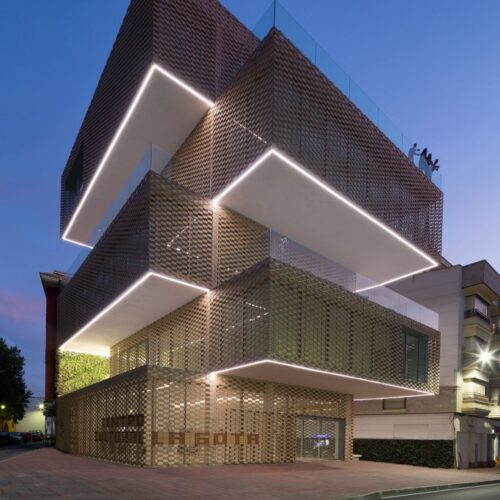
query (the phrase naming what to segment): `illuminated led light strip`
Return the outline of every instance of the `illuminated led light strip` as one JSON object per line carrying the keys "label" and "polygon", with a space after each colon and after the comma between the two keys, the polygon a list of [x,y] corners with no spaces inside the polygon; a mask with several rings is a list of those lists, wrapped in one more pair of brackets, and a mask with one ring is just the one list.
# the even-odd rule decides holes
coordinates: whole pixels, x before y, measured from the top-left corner
{"label": "illuminated led light strip", "polygon": [[[419,393],[420,394],[399,397],[410,397],[431,396],[435,393],[415,389],[411,389],[406,387],[388,383],[372,380],[340,373],[302,366],[275,360],[269,359],[264,359],[224,369],[214,371],[209,374],[209,377],[226,373],[234,370],[241,369],[264,364],[272,364],[287,367],[294,368],[305,371],[333,376],[347,379],[356,380],[398,389],[407,390]],[[365,398],[368,399],[390,399],[385,397],[375,398]],[[359,401],[363,399],[355,399]],[[397,396],[393,398],[400,398]]]}
{"label": "illuminated led light strip", "polygon": [[273,154],[276,154],[276,151],[272,148],[271,148],[266,152],[259,158],[237,177],[216,196],[211,200],[215,204],[219,204],[221,199],[231,191],[263,163],[267,158]]}
{"label": "illuminated led light strip", "polygon": [[120,125],[115,134],[83,195],[68,224],[63,234],[62,239],[66,241],[90,248],[92,247],[84,243],[73,240],[67,237],[68,232],[70,231],[81,209],[97,179],[104,167],[116,144],[122,134],[125,127],[129,121],[148,85],[154,73],[158,72],[177,84],[210,107],[214,106],[214,103],[168,71],[156,64],[152,64],[148,71],[126,113]]}
{"label": "illuminated led light strip", "polygon": [[439,263],[425,253],[382,222],[377,219],[317,177],[293,161],[283,153],[274,148],[270,148],[216,196],[211,200],[215,204],[219,204],[221,199],[225,196],[261,165],[266,159],[272,155],[276,156],[289,166],[328,193],[345,204],[376,225],[419,255],[428,261],[431,265],[404,275],[393,278],[382,283],[354,291],[359,292],[382,286],[430,269],[437,267]]}
{"label": "illuminated led light strip", "polygon": [[[368,401],[376,400],[397,399],[403,399],[410,398],[423,397],[434,396],[437,394],[427,392],[426,393],[420,394],[416,394],[401,396],[378,397],[366,398],[354,398],[353,401]],[[408,390],[412,390],[414,389],[410,389]]]}
{"label": "illuminated led light strip", "polygon": [[93,246],[68,238],[63,236],[63,240],[67,242],[71,243],[84,247],[84,248],[93,249]]}
{"label": "illuminated led light strip", "polygon": [[68,350],[65,347],[83,333],[107,313],[122,301],[149,278],[154,277],[179,284],[196,289],[204,293],[211,291],[207,288],[203,287],[181,280],[161,274],[151,271],[145,273],[145,274],[106,307],[90,321],[60,346],[60,350]]}
{"label": "illuminated led light strip", "polygon": [[84,353],[85,354],[90,354],[103,357],[106,358],[110,358],[109,348],[104,347],[108,350],[108,353],[106,354],[94,352],[83,352],[83,350],[69,349],[59,349],[65,352],[75,353],[80,354]]}
{"label": "illuminated led light strip", "polygon": [[399,276],[381,283],[356,290],[353,292],[358,293],[366,291],[386,285],[390,284],[395,282],[412,276],[429,270],[434,268],[440,264],[436,263],[435,265],[433,264],[404,275]]}

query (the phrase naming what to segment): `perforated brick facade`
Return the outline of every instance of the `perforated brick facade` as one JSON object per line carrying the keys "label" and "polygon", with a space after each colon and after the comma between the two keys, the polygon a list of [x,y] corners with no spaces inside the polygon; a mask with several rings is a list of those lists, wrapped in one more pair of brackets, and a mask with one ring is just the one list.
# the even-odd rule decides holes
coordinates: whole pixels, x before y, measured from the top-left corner
{"label": "perforated brick facade", "polygon": [[[439,382],[439,334],[434,330],[345,290],[339,286],[272,259],[267,259],[251,269],[145,328],[111,348],[111,374],[115,375],[138,366],[147,364],[206,373],[259,360],[270,359],[404,386],[423,391],[437,391]],[[403,329],[409,329],[427,337],[428,376],[425,383],[403,379],[403,360],[404,354]]]}
{"label": "perforated brick facade", "polygon": [[[57,446],[64,451],[140,466],[159,466],[226,463],[291,462],[298,456],[299,418],[325,417],[344,431],[330,438],[341,449],[336,458],[352,458],[352,394],[254,379],[217,375],[216,371],[265,360],[335,376],[372,382],[407,390],[430,392],[438,390],[439,333],[348,290],[352,288],[355,273],[232,211],[212,203],[212,198],[270,147],[276,147],[424,251],[438,256],[441,246],[442,193],[425,178],[392,143],[279,32],[272,30],[262,42],[258,40],[215,0],[133,0],[81,128],[62,178],[61,227],[64,231],[81,194],[70,199],[64,187],[77,168],[82,168],[84,191],[150,64],[155,62],[216,101],[160,173],[148,172],[73,277],[64,285],[58,299],[57,340],[60,346],[136,285],[148,271],[211,290],[131,335],[111,346],[110,379],[57,399]],[[417,380],[404,377],[405,330],[426,339],[426,375]]]}
{"label": "perforated brick facade", "polygon": [[269,255],[269,231],[261,225],[222,207],[214,207],[210,201],[153,172],[149,172],[59,296],[58,319],[58,340],[59,346],[149,270],[182,279],[195,284],[211,288],[250,267]]}
{"label": "perforated brick facade", "polygon": [[239,378],[218,376],[212,380],[195,373],[165,368],[148,368],[144,367],[59,398],[58,403],[59,428],[58,433],[58,445],[63,451],[141,466],[294,462],[296,458],[297,448],[296,421],[298,416],[303,415],[341,418],[345,423],[346,436],[343,453],[348,460],[352,455],[352,396],[331,392],[256,381]]}
{"label": "perforated brick facade", "polygon": [[439,255],[441,250],[443,195],[401,152],[394,144],[304,57],[279,31],[273,30],[263,41],[233,82],[217,100],[216,105],[204,118],[176,154],[168,170],[170,176],[180,183],[208,197],[214,197],[267,149],[272,146],[278,147],[300,164],[321,178],[416,245],[434,255]]}
{"label": "perforated brick facade", "polygon": [[[234,77],[259,42],[254,35],[215,0],[133,0],[130,5],[79,131],[61,179],[61,232],[63,232],[89,183],[142,81],[151,64],[157,63],[209,97],[216,98]],[[83,189],[75,196],[68,193],[67,181],[78,167],[82,170]]]}

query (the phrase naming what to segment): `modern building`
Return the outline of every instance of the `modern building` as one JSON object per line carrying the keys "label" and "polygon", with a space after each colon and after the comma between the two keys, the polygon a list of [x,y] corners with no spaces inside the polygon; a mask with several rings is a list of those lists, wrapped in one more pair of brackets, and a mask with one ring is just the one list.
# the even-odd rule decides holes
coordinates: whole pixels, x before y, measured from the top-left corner
{"label": "modern building", "polygon": [[[314,45],[314,56],[295,44],[286,14],[279,4],[273,4],[254,35],[215,0],[132,0],[63,172],[61,184],[61,238],[85,247],[85,257],[69,274],[42,273],[47,299],[47,400],[59,393],[56,403],[57,447],[68,452],[137,465],[291,462],[299,458],[351,459],[353,440],[353,400],[412,397],[435,394],[439,389],[439,337],[437,313],[383,286],[397,280],[441,265],[442,193],[410,160],[345,90],[333,63]],[[97,381],[92,378],[105,364],[110,377]]]}
{"label": "modern building", "polygon": [[416,448],[422,450],[439,442],[442,450],[446,450],[448,465],[463,468],[491,465],[499,455],[500,419],[499,399],[500,395],[500,275],[485,260],[464,266],[458,265],[430,272],[401,281],[393,285],[399,292],[435,310],[439,315],[439,329],[441,334],[440,385],[439,395],[423,398],[358,402],[355,406],[355,437],[359,443],[359,451],[375,458],[383,452],[386,459],[401,449],[402,442],[417,444]]}

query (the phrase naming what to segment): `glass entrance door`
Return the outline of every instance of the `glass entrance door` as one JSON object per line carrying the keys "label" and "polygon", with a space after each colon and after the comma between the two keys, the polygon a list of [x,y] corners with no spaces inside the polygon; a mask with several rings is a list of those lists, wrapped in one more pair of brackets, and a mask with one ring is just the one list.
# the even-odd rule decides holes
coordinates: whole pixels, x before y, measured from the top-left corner
{"label": "glass entrance door", "polygon": [[317,417],[312,417],[302,416],[297,418],[297,458],[326,459],[334,460],[343,458],[344,438],[344,421],[340,419]]}

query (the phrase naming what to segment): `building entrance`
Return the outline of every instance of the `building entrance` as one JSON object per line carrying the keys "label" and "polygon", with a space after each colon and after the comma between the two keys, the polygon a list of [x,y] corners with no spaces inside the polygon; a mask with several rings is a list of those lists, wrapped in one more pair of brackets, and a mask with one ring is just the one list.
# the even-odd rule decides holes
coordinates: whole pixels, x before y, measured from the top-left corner
{"label": "building entrance", "polygon": [[297,418],[297,458],[310,459],[318,459],[335,460],[344,458],[344,433],[345,423],[343,419],[302,416]]}

